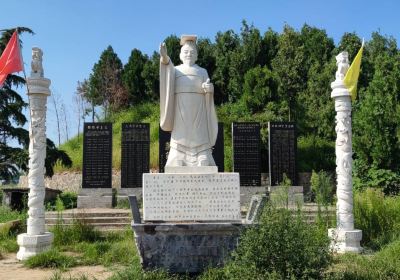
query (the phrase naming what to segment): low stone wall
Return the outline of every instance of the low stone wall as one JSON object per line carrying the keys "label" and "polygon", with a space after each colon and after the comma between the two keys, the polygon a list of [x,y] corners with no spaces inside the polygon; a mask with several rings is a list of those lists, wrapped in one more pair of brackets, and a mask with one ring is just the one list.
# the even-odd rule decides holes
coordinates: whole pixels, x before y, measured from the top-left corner
{"label": "low stone wall", "polygon": [[[45,177],[45,187],[56,189],[64,191],[69,191],[78,193],[80,191],[82,183],[82,172],[64,172],[62,173],[54,174],[52,178]],[[121,182],[121,178],[120,171],[113,170],[112,183],[113,188],[120,188]],[[21,176],[19,182],[19,187],[23,187],[28,188],[28,180],[27,176]]]}
{"label": "low stone wall", "polygon": [[[81,188],[82,180],[82,176],[81,172],[65,172],[56,174],[51,178],[45,178],[45,187],[62,190],[63,191],[70,191],[78,193]],[[304,187],[304,193],[308,193],[310,190],[310,183],[311,173],[307,172],[298,173],[298,185]],[[113,174],[112,183],[113,188],[120,189],[121,181],[121,175],[120,171],[113,170]],[[28,187],[27,176],[20,176],[19,187]],[[267,186],[269,183],[268,173],[262,173],[262,186]],[[257,187],[261,189],[261,187]]]}

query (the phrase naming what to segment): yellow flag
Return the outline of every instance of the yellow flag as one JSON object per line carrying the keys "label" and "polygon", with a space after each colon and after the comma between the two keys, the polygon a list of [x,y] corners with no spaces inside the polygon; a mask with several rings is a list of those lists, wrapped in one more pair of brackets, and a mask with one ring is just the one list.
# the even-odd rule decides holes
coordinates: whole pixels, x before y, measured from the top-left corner
{"label": "yellow flag", "polygon": [[361,60],[363,51],[364,44],[363,43],[355,58],[354,59],[343,80],[344,84],[350,92],[351,94],[352,100],[355,101],[357,93],[357,87],[358,79],[360,71]]}

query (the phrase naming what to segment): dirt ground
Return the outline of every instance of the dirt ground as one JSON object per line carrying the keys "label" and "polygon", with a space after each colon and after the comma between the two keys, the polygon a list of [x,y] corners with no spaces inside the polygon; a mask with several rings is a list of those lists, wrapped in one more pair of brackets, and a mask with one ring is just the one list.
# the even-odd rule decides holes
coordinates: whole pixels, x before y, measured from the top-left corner
{"label": "dirt ground", "polygon": [[[3,256],[4,258],[0,260],[0,280],[43,280],[51,278],[52,276],[57,270],[47,269],[30,269],[23,266],[21,262],[16,259],[16,254],[10,254]],[[67,277],[68,280],[70,276],[74,277],[78,277],[84,275],[91,279],[103,280],[106,279],[112,275],[111,271],[102,266],[80,266],[69,269],[68,271],[62,273],[63,277]]]}

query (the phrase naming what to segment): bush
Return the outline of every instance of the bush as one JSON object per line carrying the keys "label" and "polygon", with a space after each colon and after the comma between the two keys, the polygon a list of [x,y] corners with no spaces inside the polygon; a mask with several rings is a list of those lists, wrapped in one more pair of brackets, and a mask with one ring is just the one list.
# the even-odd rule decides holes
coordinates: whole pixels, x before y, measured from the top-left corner
{"label": "bush", "polygon": [[62,254],[58,251],[54,249],[41,253],[35,256],[31,257],[24,262],[25,265],[30,268],[38,268],[36,267],[45,268],[56,268],[64,270],[66,269],[77,265],[77,263],[74,257],[68,256]]}
{"label": "bush", "polygon": [[62,201],[65,208],[66,209],[72,209],[77,207],[77,195],[75,192],[71,192],[65,191],[67,192],[62,192],[59,197],[60,197],[61,201]]}
{"label": "bush", "polygon": [[400,193],[400,174],[391,170],[383,169],[378,169],[374,167],[362,167],[360,161],[356,160],[355,162],[354,181],[354,185],[355,189],[360,190],[364,190],[367,188],[378,188],[382,190],[385,195],[396,195]]}
{"label": "bush", "polygon": [[312,170],[320,171],[321,170],[335,170],[336,165],[335,162],[335,145],[334,141],[328,141],[324,139],[318,137],[312,136],[308,136],[304,137],[298,137],[298,172],[309,172]]}
{"label": "bush", "polygon": [[[202,279],[252,279],[317,279],[321,278],[324,271],[330,263],[331,259],[329,248],[329,240],[325,231],[319,230],[316,226],[307,224],[303,221],[302,216],[298,213],[297,215],[286,209],[273,209],[267,205],[260,219],[260,223],[246,230],[241,237],[239,245],[237,249],[233,254],[232,259],[223,269],[223,273],[219,272],[211,273],[209,271],[204,274]],[[217,278],[212,275],[219,275]]]}
{"label": "bush", "polygon": [[318,204],[327,205],[331,205],[333,201],[333,189],[334,189],[332,177],[326,172],[322,170],[317,173],[316,173],[313,169],[310,184],[311,182],[311,188],[313,192],[315,195],[316,201]]}
{"label": "bush", "polygon": [[368,189],[362,192],[355,192],[354,205],[355,224],[356,228],[361,229],[363,234],[362,242],[363,246],[367,246],[376,249],[386,244],[400,236],[400,197],[385,197],[380,190],[372,189]]}

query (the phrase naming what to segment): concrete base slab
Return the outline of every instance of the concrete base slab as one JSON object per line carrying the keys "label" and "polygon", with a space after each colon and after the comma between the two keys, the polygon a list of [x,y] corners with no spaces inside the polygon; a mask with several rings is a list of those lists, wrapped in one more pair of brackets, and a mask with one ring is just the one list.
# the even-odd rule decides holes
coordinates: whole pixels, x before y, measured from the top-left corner
{"label": "concrete base slab", "polygon": [[364,249],[360,246],[360,242],[362,238],[362,231],[357,229],[352,230],[348,230],[332,228],[328,230],[328,235],[331,240],[331,246],[332,250],[336,253],[345,253],[349,252],[356,253],[361,253]]}
{"label": "concrete base slab", "polygon": [[44,233],[39,235],[29,235],[26,233],[18,235],[17,240],[18,245],[20,246],[19,250],[17,254],[17,260],[25,260],[40,253],[44,252],[50,249],[53,241],[53,234],[49,232]]}
{"label": "concrete base slab", "polygon": [[77,208],[111,208],[112,206],[112,197],[113,199],[112,189],[96,188],[92,188],[94,189],[81,189],[77,199]]}
{"label": "concrete base slab", "polygon": [[161,268],[173,273],[198,273],[209,267],[222,266],[230,254],[237,246],[240,233],[244,225],[240,224],[224,223],[184,223],[176,224],[172,223],[164,224],[136,224],[132,223],[132,227],[135,234],[135,239],[138,250],[140,254],[142,267],[148,269],[157,269]]}

